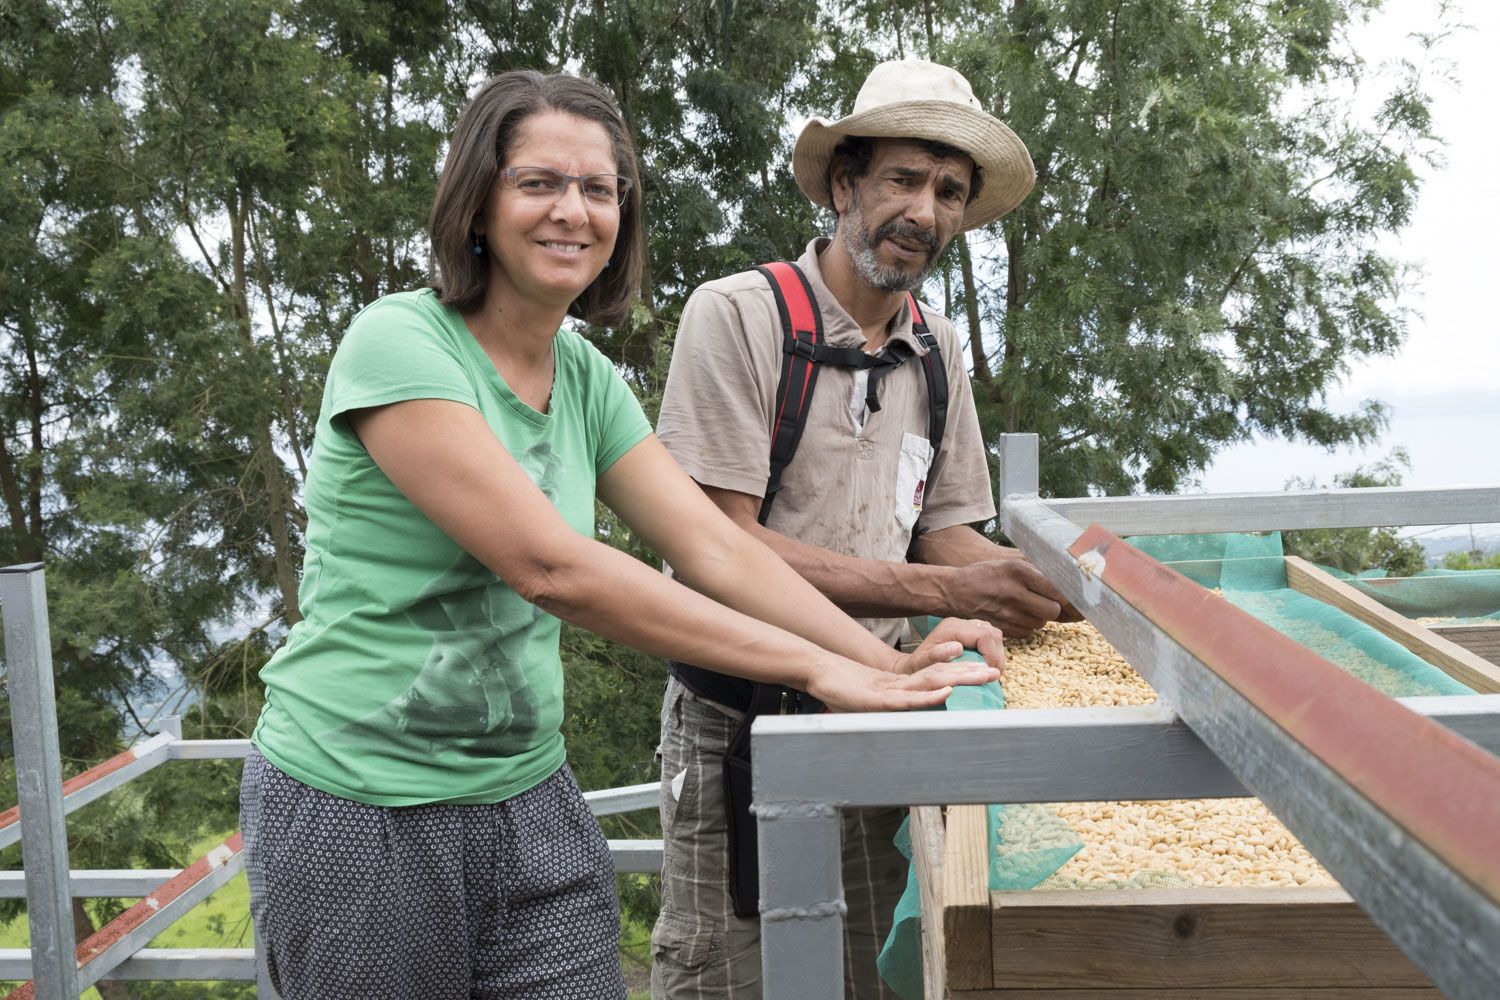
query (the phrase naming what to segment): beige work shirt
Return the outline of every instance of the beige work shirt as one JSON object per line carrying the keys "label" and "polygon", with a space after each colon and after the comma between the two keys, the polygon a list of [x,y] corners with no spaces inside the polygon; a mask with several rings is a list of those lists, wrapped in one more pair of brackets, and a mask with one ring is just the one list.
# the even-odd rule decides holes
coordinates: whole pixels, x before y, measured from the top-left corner
{"label": "beige work shirt", "polygon": [[[989,471],[961,346],[952,323],[922,303],[929,330],[938,340],[947,372],[950,400],[940,452],[930,466],[927,387],[921,363],[914,357],[879,381],[879,412],[864,411],[866,373],[831,365],[821,366],[800,445],[786,471],[767,526],[790,537],[849,556],[882,561],[903,561],[917,522],[928,531],[988,520],[995,514]],[[703,284],[690,296],[681,317],[657,426],[658,437],[682,467],[700,484],[762,497],[767,487],[775,395],[781,367],[783,335],[773,293],[764,275],[753,269]],[[797,263],[807,276],[823,318],[825,342],[834,347],[863,347],[866,337],[823,282],[817,254],[829,241],[814,240]],[[913,337],[910,309],[904,301],[889,329],[889,341],[903,341],[917,356],[927,352]],[[862,619],[862,624],[888,643],[900,638],[905,627],[902,619]]]}

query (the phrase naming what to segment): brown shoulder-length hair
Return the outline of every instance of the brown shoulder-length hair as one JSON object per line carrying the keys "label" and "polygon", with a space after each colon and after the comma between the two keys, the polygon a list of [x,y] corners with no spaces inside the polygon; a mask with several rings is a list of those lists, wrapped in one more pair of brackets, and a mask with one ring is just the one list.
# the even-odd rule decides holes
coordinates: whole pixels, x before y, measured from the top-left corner
{"label": "brown shoulder-length hair", "polygon": [[610,96],[597,82],[565,74],[544,74],[530,70],[515,70],[496,76],[483,85],[459,115],[427,224],[434,265],[434,283],[442,302],[467,313],[481,305],[488,282],[489,255],[474,255],[472,221],[483,212],[485,202],[524,121],[538,112],[559,111],[599,123],[611,140],[617,172],[631,179],[630,190],[621,210],[619,229],[609,264],[569,307],[568,314],[597,325],[616,325],[627,317],[641,281],[645,256],[640,175],[632,139]]}

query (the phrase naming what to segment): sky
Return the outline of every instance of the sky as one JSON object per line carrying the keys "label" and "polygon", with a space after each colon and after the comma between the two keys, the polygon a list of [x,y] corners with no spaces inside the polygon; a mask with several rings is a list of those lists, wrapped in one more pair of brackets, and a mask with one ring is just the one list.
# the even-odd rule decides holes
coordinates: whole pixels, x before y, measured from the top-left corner
{"label": "sky", "polygon": [[[1377,445],[1328,452],[1315,446],[1260,439],[1223,451],[1199,479],[1208,493],[1282,489],[1292,475],[1326,482],[1335,474],[1375,463],[1399,447],[1407,451],[1411,464],[1403,482],[1416,486],[1500,484],[1500,312],[1496,306],[1500,259],[1494,240],[1500,229],[1500,114],[1500,5],[1490,0],[1464,0],[1457,20],[1468,26],[1440,45],[1456,81],[1431,83],[1435,131],[1446,142],[1442,169],[1422,169],[1424,182],[1412,224],[1390,243],[1398,256],[1423,268],[1404,304],[1413,310],[1406,342],[1397,355],[1356,364],[1328,401],[1337,412],[1349,411],[1365,398],[1383,400],[1392,410],[1391,424]],[[1371,67],[1418,50],[1408,33],[1431,30],[1438,20],[1432,0],[1388,0],[1385,8],[1352,35]]]}

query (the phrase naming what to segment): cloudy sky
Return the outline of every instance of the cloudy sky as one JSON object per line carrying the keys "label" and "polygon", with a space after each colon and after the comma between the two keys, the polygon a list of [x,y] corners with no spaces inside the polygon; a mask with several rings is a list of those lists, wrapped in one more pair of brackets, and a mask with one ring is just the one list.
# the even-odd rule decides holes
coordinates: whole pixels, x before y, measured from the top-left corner
{"label": "cloudy sky", "polygon": [[[1500,113],[1500,5],[1490,0],[1466,0],[1458,19],[1467,26],[1440,46],[1457,81],[1432,84],[1435,129],[1446,141],[1444,168],[1427,172],[1413,224],[1391,244],[1401,258],[1420,265],[1424,272],[1407,304],[1416,311],[1400,354],[1359,364],[1329,400],[1336,409],[1352,409],[1361,399],[1382,399],[1393,409],[1391,425],[1378,445],[1363,450],[1346,449],[1330,453],[1315,447],[1260,440],[1224,451],[1201,478],[1201,488],[1213,492],[1281,489],[1290,476],[1315,476],[1326,482],[1332,474],[1372,463],[1401,446],[1412,459],[1405,483],[1426,486],[1500,483],[1500,251]],[[1387,0],[1386,8],[1353,36],[1372,66],[1418,51],[1408,34],[1432,30],[1438,19],[1432,0]]]}

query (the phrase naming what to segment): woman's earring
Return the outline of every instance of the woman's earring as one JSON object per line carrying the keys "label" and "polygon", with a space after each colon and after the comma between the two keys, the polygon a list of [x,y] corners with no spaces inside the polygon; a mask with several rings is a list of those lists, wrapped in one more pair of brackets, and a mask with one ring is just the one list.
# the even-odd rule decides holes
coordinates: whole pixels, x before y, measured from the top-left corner
{"label": "woman's earring", "polygon": [[483,234],[473,233],[471,236],[471,247],[472,251],[475,256],[483,256],[486,248],[486,240]]}

